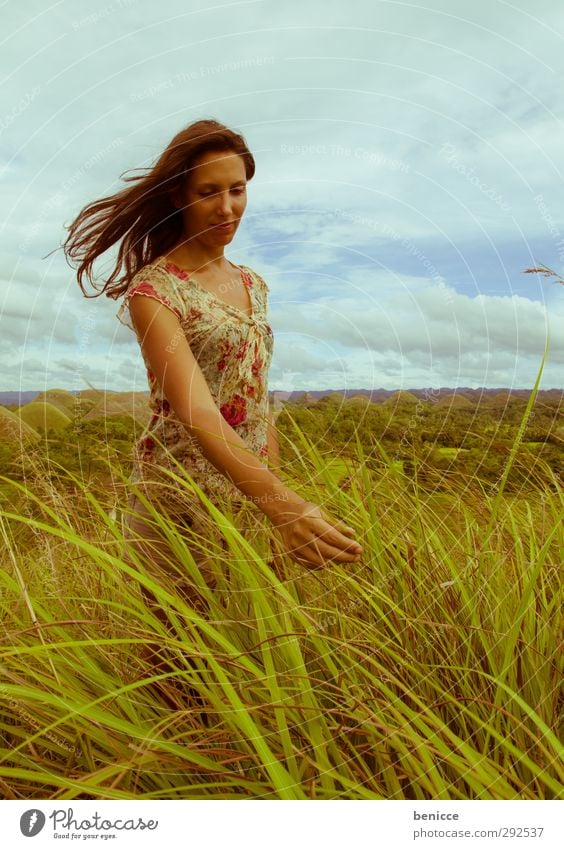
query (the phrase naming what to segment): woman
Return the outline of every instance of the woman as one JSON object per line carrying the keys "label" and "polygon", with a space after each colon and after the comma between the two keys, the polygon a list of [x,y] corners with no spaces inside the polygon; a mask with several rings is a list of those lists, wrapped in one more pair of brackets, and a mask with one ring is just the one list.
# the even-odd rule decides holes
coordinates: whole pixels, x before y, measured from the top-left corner
{"label": "woman", "polygon": [[[225,258],[225,246],[232,242],[247,205],[246,184],[254,175],[256,165],[243,136],[214,120],[200,120],[179,131],[145,176],[124,178],[138,183],[84,208],[69,228],[70,234],[64,246],[67,256],[81,259],[77,276],[83,294],[82,276],[86,273],[90,282],[93,261],[121,239],[117,265],[100,293],[112,297],[126,296],[116,316],[136,333],[147,371],[153,415],[142,437],[136,443],[132,478],[149,500],[196,530],[206,527],[201,505],[187,504],[185,492],[175,484],[165,470],[177,472],[180,462],[211,500],[237,504],[249,498],[269,518],[287,554],[295,561],[313,569],[329,562],[357,562],[362,548],[352,537],[354,530],[326,516],[318,506],[301,498],[274,473],[279,461],[276,431],[268,406],[267,375],[273,348],[272,330],[267,322],[268,286],[261,276],[245,265],[239,267]],[[127,531],[133,542],[159,568],[170,570],[175,557],[152,523],[139,498],[132,499]],[[202,552],[194,551],[204,578],[213,586],[210,562]],[[189,580],[182,590],[191,593]],[[123,264],[125,274],[117,279]]]}

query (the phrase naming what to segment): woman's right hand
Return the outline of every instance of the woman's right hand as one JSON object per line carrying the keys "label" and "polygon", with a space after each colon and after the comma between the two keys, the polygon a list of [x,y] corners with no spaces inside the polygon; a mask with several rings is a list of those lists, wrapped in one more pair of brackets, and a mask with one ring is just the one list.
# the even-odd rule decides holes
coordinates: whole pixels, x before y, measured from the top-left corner
{"label": "woman's right hand", "polygon": [[310,568],[321,568],[328,562],[358,562],[362,553],[362,546],[353,538],[355,531],[340,521],[331,519],[319,506],[312,502],[304,501],[298,504],[287,507],[270,518],[283,544],[283,551],[296,562]]}

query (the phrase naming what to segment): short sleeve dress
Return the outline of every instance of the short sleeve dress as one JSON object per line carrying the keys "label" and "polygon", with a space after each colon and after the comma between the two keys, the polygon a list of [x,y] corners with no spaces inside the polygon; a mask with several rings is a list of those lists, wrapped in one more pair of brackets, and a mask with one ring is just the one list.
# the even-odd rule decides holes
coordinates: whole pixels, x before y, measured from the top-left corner
{"label": "short sleeve dress", "polygon": [[[155,299],[173,311],[207,382],[211,394],[222,415],[254,454],[267,458],[268,390],[268,374],[273,352],[273,331],[267,320],[269,288],[263,278],[247,266],[239,266],[242,280],[249,292],[252,309],[251,316],[206,290],[184,270],[163,256],[142,267],[132,278],[116,315],[120,322],[135,332],[129,310],[129,300],[134,293]],[[130,480],[146,489],[149,484],[160,485],[159,501],[173,511],[191,512],[169,475],[162,477],[159,470],[167,469],[180,474],[172,458],[182,465],[212,502],[244,503],[249,501],[228,478],[217,470],[203,455],[197,440],[177,418],[142,352],[150,391],[151,418],[132,450],[133,464]]]}

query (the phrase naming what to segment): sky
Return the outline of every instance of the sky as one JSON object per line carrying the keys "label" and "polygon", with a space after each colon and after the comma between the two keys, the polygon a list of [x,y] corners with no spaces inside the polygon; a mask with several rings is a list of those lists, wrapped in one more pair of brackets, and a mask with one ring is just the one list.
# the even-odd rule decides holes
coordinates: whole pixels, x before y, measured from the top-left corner
{"label": "sky", "polygon": [[[49,5],[33,0],[4,5],[0,115],[0,176],[4,210],[0,231],[0,390],[86,389],[90,386],[122,391],[146,391],[146,374],[134,333],[116,320],[118,302],[106,297],[85,298],[61,247],[69,225],[85,205],[124,188],[123,175],[152,165],[178,130],[201,118],[214,118],[243,134],[256,160],[256,174],[248,184],[246,213],[225,254],[232,262],[253,267],[270,285],[269,318],[275,336],[269,379],[269,390],[454,387],[533,387],[548,343],[541,389],[564,386],[564,285],[523,270],[542,265],[564,274],[563,146],[564,6],[559,0],[411,0],[286,0],[245,0],[237,2],[110,0],[106,4],[64,0]],[[99,281],[112,270],[116,252],[109,251],[94,267]]]}

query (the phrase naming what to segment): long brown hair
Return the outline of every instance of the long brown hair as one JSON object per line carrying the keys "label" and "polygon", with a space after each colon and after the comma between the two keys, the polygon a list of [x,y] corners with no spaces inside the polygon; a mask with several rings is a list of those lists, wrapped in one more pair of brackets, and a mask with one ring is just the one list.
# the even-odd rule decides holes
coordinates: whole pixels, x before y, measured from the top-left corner
{"label": "long brown hair", "polygon": [[[93,202],[84,207],[67,229],[70,233],[62,246],[67,259],[78,261],[77,276],[78,283],[85,297],[98,297],[102,294],[115,299],[124,294],[131,279],[138,270],[175,246],[183,234],[183,222],[181,212],[174,204],[173,197],[182,190],[196,158],[207,151],[229,151],[239,154],[244,160],[247,181],[255,174],[255,162],[243,136],[213,119],[204,119],[192,123],[176,134],[155,163],[145,175],[122,177],[125,182],[136,181],[136,185],[125,188],[113,195]],[[121,243],[115,267],[102,289],[98,290],[92,279],[92,267],[95,260],[120,239]],[[91,296],[86,293],[82,280],[84,274],[97,293]],[[126,271],[120,276],[122,265]]]}

